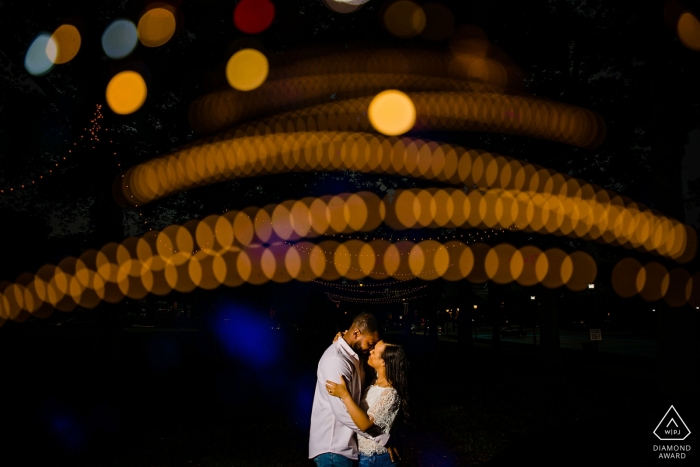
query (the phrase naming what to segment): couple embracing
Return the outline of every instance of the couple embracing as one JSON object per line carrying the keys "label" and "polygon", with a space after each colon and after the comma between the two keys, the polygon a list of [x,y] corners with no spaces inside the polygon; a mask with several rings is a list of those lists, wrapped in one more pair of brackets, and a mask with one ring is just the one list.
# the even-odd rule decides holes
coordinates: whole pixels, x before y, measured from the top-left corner
{"label": "couple embracing", "polygon": [[[309,458],[313,459],[318,467],[353,467],[359,458],[359,467],[381,467],[398,465],[400,458],[390,434],[391,428],[397,418],[408,418],[407,361],[402,347],[379,339],[379,327],[375,315],[363,313],[356,317],[348,330],[338,334],[319,361],[311,419],[309,446]],[[365,387],[365,361],[369,368],[372,383]]]}

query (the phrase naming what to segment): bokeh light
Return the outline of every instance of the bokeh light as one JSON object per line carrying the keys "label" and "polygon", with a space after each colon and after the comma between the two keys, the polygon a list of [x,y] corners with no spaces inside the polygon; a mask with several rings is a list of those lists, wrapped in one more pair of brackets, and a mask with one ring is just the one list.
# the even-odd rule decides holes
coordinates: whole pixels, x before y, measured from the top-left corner
{"label": "bokeh light", "polygon": [[[28,316],[47,317],[53,307],[67,312],[78,306],[92,308],[103,300],[114,304],[125,297],[139,299],[148,294],[163,295],[173,290],[189,292],[197,288],[209,290],[225,285],[282,283],[295,279],[299,281],[373,278],[379,280],[388,278],[433,280],[441,277],[453,281],[465,279],[473,283],[482,283],[488,280],[503,284],[516,281],[525,286],[540,284],[548,288],[567,287],[575,291],[583,290],[596,280],[597,270],[593,257],[579,250],[568,254],[556,247],[543,252],[531,245],[518,249],[505,243],[491,247],[483,243],[468,245],[455,240],[442,244],[434,240],[390,242],[379,238],[370,242],[351,240],[342,243],[328,239],[319,243],[281,241],[294,235],[292,226],[305,219],[305,232],[321,218],[328,220],[314,236],[374,229],[386,210],[377,209],[377,196],[370,193],[355,193],[315,199],[308,198],[259,209],[253,208],[168,227],[161,232],[150,232],[139,238],[128,238],[120,244],[108,244],[98,252],[88,250],[78,258],[66,257],[57,267],[46,265],[34,276],[26,273],[14,283],[0,286],[0,324],[5,320],[24,321]],[[696,277],[678,268],[669,273],[660,263],[653,262],[644,266],[627,257],[614,268],[612,278],[613,289],[626,299],[638,294],[647,301],[665,300],[672,307],[700,303]],[[425,224],[421,204],[434,204],[423,199],[428,194],[442,197],[441,190],[412,190],[403,192],[414,205],[413,221]],[[323,209],[306,209],[319,202],[327,207]],[[470,211],[486,215],[481,208]],[[366,210],[359,221],[353,218]],[[363,219],[375,218],[375,223]]]}
{"label": "bokeh light", "polygon": [[[375,73],[328,76],[316,76],[268,81],[265,93],[248,95],[229,90],[221,90],[196,99],[190,107],[190,123],[195,130],[201,132],[214,132],[263,114],[300,106],[305,108],[284,113],[265,120],[266,124],[279,123],[284,128],[292,126],[304,132],[312,124],[318,130],[369,131],[372,127],[367,114],[372,97],[354,97],[372,95],[388,88],[406,92],[416,108],[416,127],[424,130],[483,131],[525,135],[537,138],[548,139],[586,148],[595,148],[605,139],[605,126],[600,116],[594,112],[574,106],[559,104],[524,96],[514,96],[478,92],[478,87],[473,83],[438,78]],[[344,100],[340,102],[328,102],[328,96],[333,93],[344,93]],[[440,90],[446,86],[475,90],[472,92],[445,92]],[[327,118],[333,114],[342,114],[344,118]],[[410,92],[420,88],[427,92]]]}
{"label": "bokeh light", "polygon": [[597,275],[597,267],[595,262],[591,256],[581,251],[577,251],[568,255],[562,266],[561,274],[567,288],[574,291],[581,291],[587,289],[589,283],[593,283]]}
{"label": "bokeh light", "polygon": [[239,305],[227,305],[215,311],[217,319],[215,321],[215,335],[221,344],[228,357],[238,359],[253,368],[258,368],[273,363],[280,358],[282,342],[269,333],[269,322],[257,315],[253,311]]}
{"label": "bokeh light", "polygon": [[267,77],[269,69],[268,61],[264,54],[254,49],[244,49],[235,53],[229,60],[226,67],[226,76],[229,83],[233,88],[242,91],[249,91],[257,88],[263,84]]}
{"label": "bokeh light", "polygon": [[29,47],[25,56],[24,65],[26,70],[32,75],[39,76],[49,72],[53,66],[56,60],[58,52],[57,46],[55,40],[47,33],[42,33],[37,36]]}
{"label": "bokeh light", "polygon": [[[478,186],[467,195],[455,189],[397,191],[395,203],[378,204],[386,212],[385,223],[397,229],[445,226],[467,226],[479,228],[509,228],[514,224],[525,231],[590,239],[656,253],[679,262],[686,262],[694,257],[698,245],[694,229],[605,190],[543,168],[480,151],[466,149],[452,145],[358,133],[302,131],[272,134],[275,128],[259,123],[234,129],[217,138],[133,167],[122,179],[123,200],[131,204],[143,204],[178,191],[233,178],[300,170],[346,169],[363,172],[382,172],[458,185]],[[348,223],[363,217],[344,218],[338,211],[326,220],[338,233],[355,226]],[[336,197],[327,205],[318,199],[307,208],[313,213],[346,201]],[[317,219],[311,224],[300,223],[301,232],[311,227],[316,233],[327,229]],[[289,147],[298,148],[294,158],[289,157]],[[291,235],[291,225],[280,226]],[[297,204],[297,211],[302,213],[307,209]]]}
{"label": "bokeh light", "polygon": [[668,281],[669,279],[669,285],[664,298],[668,305],[675,308],[685,305],[691,298],[693,283],[690,273],[684,269],[676,268],[669,272]]}
{"label": "bokeh light", "polygon": [[138,33],[137,28],[132,21],[121,19],[113,22],[106,28],[102,36],[102,46],[105,53],[109,58],[116,59],[120,59],[129,55],[134,49],[138,42]]}
{"label": "bokeh light", "polygon": [[140,74],[134,71],[125,71],[119,73],[113,77],[107,85],[106,94],[106,99],[109,106],[115,113],[124,115],[132,113],[139,109],[145,101],[147,94],[147,89],[145,81]]}
{"label": "bokeh light", "polygon": [[485,271],[490,280],[498,284],[504,284],[512,282],[514,279],[513,270],[511,262],[516,250],[512,245],[506,244],[501,244],[489,250],[485,258]]}
{"label": "bokeh light", "polygon": [[74,58],[80,50],[81,44],[81,37],[79,31],[75,26],[69,24],[65,24],[58,27],[51,36],[56,45],[57,51],[55,62],[57,64],[63,64],[68,62]]}
{"label": "bokeh light", "polygon": [[248,34],[256,34],[265,30],[270,26],[274,19],[275,13],[275,8],[273,4],[270,0],[240,0],[234,9],[233,18],[235,26],[241,31]]}
{"label": "bokeh light", "polygon": [[388,90],[380,93],[369,103],[368,114],[369,119],[375,129],[382,134],[393,136],[402,134],[408,131],[414,126],[416,119],[416,108],[412,101],[405,93],[395,90]]}
{"label": "bokeh light", "polygon": [[643,299],[649,302],[660,300],[667,293],[669,282],[669,277],[667,269],[658,262],[651,262],[642,267],[637,274],[636,281],[636,290]]}
{"label": "bokeh light", "polygon": [[[228,286],[311,280],[408,278],[486,281],[582,290],[595,280],[598,267],[588,253],[551,249],[544,252],[532,246],[441,243],[432,240],[391,243],[385,240],[311,243],[300,239],[375,230],[382,222],[397,230],[432,228],[514,228],[541,234],[566,235],[651,252],[676,261],[693,259],[697,241],[693,229],[609,191],[541,167],[486,152],[417,139],[396,137],[414,128],[510,132],[586,147],[598,145],[606,132],[600,116],[584,109],[519,95],[500,94],[508,83],[510,67],[495,59],[487,39],[473,35],[455,42],[449,59],[434,52],[382,51],[355,60],[315,61],[317,76],[294,76],[306,68],[289,66],[264,86],[264,93],[240,93],[261,87],[270,73],[267,58],[256,49],[244,49],[232,56],[225,70],[231,89],[202,96],[190,109],[194,128],[212,132],[273,111],[303,105],[311,106],[240,126],[167,155],[133,167],[123,178],[123,195],[130,204],[143,204],[181,190],[233,178],[296,170],[348,170],[385,173],[437,181],[461,188],[398,190],[383,200],[371,193],[343,194],[298,200],[209,217],[109,245],[98,252],[88,251],[0,289],[0,319],[22,320],[53,307],[65,311],[123,299]],[[693,279],[685,270],[668,271],[659,263],[642,264],[626,261],[613,270],[613,287],[619,293],[651,301],[663,299],[676,307],[694,298]],[[446,40],[454,27],[454,18],[445,6],[401,0],[389,4],[385,17],[387,28],[400,38],[421,34],[428,40]],[[146,84],[139,73],[125,72],[114,77],[106,89],[109,106],[123,115],[139,109],[147,96]],[[255,33],[265,30],[274,19],[274,7],[270,1],[242,0],[235,7],[234,20],[241,31]],[[172,36],[176,22],[170,11],[161,18],[155,8],[140,18],[138,36],[146,46],[160,46]],[[327,102],[329,93],[342,93],[342,102]],[[373,129],[390,137],[362,133]],[[362,0],[347,0],[347,6],[357,6]],[[466,194],[462,186],[476,187]]]}
{"label": "bokeh light", "polygon": [[618,295],[623,298],[629,298],[639,293],[638,282],[638,278],[643,266],[636,259],[630,258],[625,258],[616,264],[612,272],[612,284],[613,288]]}
{"label": "bokeh light", "polygon": [[361,8],[361,7],[370,0],[321,0],[324,5],[331,10],[338,13],[345,14],[351,13],[356,11]]}
{"label": "bokeh light", "polygon": [[138,38],[144,46],[151,47],[158,47],[163,45],[169,41],[175,32],[176,26],[176,19],[174,14],[169,9],[159,7],[148,10],[143,14],[138,23]]}
{"label": "bokeh light", "polygon": [[421,33],[426,25],[426,15],[423,9],[419,5],[412,1],[408,0],[398,0],[388,6],[384,14],[384,25],[391,34],[397,37],[405,39],[414,37]]}
{"label": "bokeh light", "polygon": [[[68,312],[77,306],[92,308],[104,300],[113,304],[124,298],[140,299],[149,294],[164,295],[172,291],[187,293],[197,288],[211,290],[222,285],[237,286],[245,282],[256,285],[271,282],[282,283],[295,279],[299,281],[374,278],[416,279],[431,280],[443,277],[452,281],[464,279],[474,283],[482,283],[490,279],[505,284],[521,278],[527,264],[536,263],[533,285],[540,283],[550,288],[566,284],[578,291],[578,283],[593,281],[596,275],[593,260],[587,253],[575,252],[569,255],[554,248],[541,255],[531,253],[540,251],[527,246],[519,250],[507,243],[491,247],[483,243],[468,245],[454,240],[444,244],[428,239],[416,244],[409,241],[389,242],[380,238],[369,242],[324,240],[317,244],[303,241],[292,243],[285,239],[295,238],[297,230],[315,236],[374,230],[384,219],[387,201],[382,202],[373,193],[361,192],[283,202],[279,205],[209,216],[201,220],[192,220],[183,225],[172,225],[159,232],[152,231],[139,238],[129,237],[120,244],[109,243],[99,251],[88,250],[78,258],[67,257],[56,266],[45,266],[34,276],[27,273],[14,283],[0,288],[0,319],[22,321],[31,314],[37,317],[49,316],[51,307]],[[436,200],[453,200],[446,190],[407,190],[398,196],[413,206],[413,219],[402,222],[432,224],[431,218],[438,218]],[[484,215],[480,206],[470,211]],[[432,207],[428,215],[423,205]]]}
{"label": "bokeh light", "polygon": [[525,246],[514,253],[510,261],[511,265],[511,272],[516,281],[523,286],[533,286],[539,282],[538,272],[537,268],[538,260],[542,256],[542,252],[539,248],[532,246]]}
{"label": "bokeh light", "polygon": [[682,43],[688,48],[696,51],[700,50],[700,22],[691,12],[685,12],[679,17],[677,27],[678,36]]}
{"label": "bokeh light", "polygon": [[562,286],[565,282],[562,273],[563,267],[568,256],[565,252],[558,248],[552,248],[545,251],[542,255],[538,256],[535,265],[536,273],[541,284],[548,288],[557,288]]}

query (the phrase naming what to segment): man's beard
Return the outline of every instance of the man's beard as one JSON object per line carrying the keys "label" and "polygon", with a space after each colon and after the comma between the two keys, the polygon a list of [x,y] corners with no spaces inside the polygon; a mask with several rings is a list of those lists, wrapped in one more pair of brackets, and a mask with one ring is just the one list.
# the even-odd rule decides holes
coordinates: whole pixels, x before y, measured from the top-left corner
{"label": "man's beard", "polygon": [[366,359],[367,354],[369,353],[367,351],[362,349],[361,345],[359,342],[355,342],[351,347],[359,357]]}

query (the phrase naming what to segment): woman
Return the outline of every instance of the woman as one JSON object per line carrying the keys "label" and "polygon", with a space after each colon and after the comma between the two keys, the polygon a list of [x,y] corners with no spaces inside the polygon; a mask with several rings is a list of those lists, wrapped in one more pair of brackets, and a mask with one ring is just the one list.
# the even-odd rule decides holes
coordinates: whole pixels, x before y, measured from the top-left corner
{"label": "woman", "polygon": [[[408,363],[402,346],[379,341],[370,353],[367,363],[376,371],[376,381],[365,390],[359,406],[354,402],[347,389],[344,379],[340,377],[340,382],[325,381],[330,394],[342,399],[354,423],[363,431],[367,431],[373,426],[377,426],[384,434],[389,432],[398,414],[402,417],[405,422],[408,418],[408,392],[407,377]],[[386,448],[371,440],[362,436],[358,436],[359,462],[359,467],[371,466],[375,467],[394,466],[399,464],[391,461],[390,455]]]}

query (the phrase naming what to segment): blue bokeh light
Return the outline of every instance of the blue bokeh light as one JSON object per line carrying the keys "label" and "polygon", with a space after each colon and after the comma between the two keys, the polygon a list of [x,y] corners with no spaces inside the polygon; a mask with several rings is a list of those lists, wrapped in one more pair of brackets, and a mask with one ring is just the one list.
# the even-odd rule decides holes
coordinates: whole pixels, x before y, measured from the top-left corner
{"label": "blue bokeh light", "polygon": [[271,330],[268,317],[256,314],[242,306],[236,305],[227,305],[217,314],[212,324],[217,339],[228,356],[239,360],[251,367],[267,366],[275,363],[280,357],[282,343],[279,336],[273,334]]}
{"label": "blue bokeh light", "polygon": [[46,33],[40,33],[34,40],[27,51],[24,62],[25,69],[32,75],[37,76],[45,74],[51,70],[54,64],[47,52],[47,48],[52,40],[50,34]]}
{"label": "blue bokeh light", "polygon": [[53,441],[62,451],[73,454],[84,450],[87,443],[87,434],[83,425],[80,421],[78,416],[73,409],[61,402],[51,398],[44,401],[41,406],[41,411],[47,425],[48,431]]}
{"label": "blue bokeh light", "polygon": [[51,431],[58,439],[60,446],[69,452],[77,452],[81,450],[85,440],[85,436],[82,427],[75,418],[68,414],[55,415],[51,424]]}
{"label": "blue bokeh light", "polygon": [[107,56],[113,59],[120,59],[129,55],[137,45],[138,39],[137,29],[133,22],[123,19],[112,22],[107,28],[102,37],[102,46]]}

